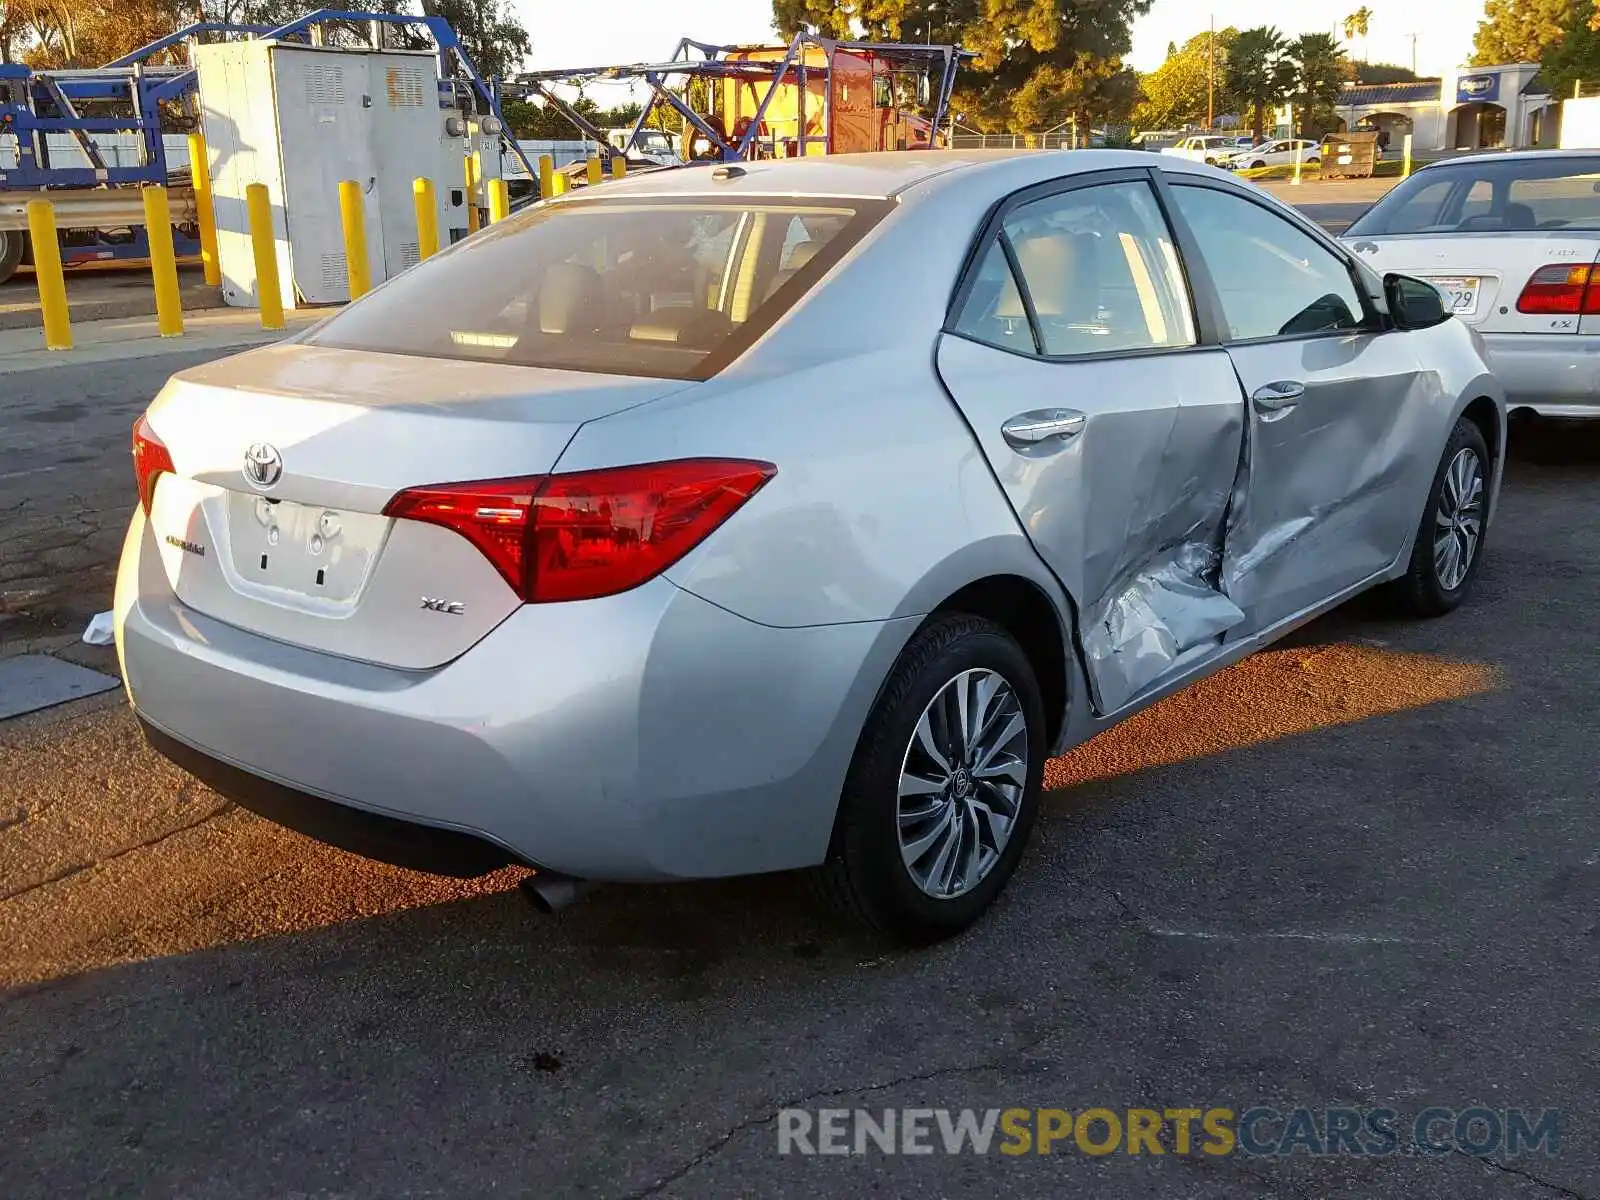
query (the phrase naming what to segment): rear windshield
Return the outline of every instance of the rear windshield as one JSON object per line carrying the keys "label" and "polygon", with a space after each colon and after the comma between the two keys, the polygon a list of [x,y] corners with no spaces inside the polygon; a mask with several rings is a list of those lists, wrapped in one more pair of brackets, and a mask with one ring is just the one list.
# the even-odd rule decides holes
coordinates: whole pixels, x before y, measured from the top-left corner
{"label": "rear windshield", "polygon": [[750,345],[883,215],[889,203],[853,199],[813,201],[696,199],[586,200],[536,206],[420,265],[336,315],[306,340],[330,347],[678,379],[706,379]]}
{"label": "rear windshield", "polygon": [[1345,236],[1378,236],[1543,230],[1600,231],[1600,156],[1563,157],[1486,160],[1430,166],[1399,185],[1348,228]]}

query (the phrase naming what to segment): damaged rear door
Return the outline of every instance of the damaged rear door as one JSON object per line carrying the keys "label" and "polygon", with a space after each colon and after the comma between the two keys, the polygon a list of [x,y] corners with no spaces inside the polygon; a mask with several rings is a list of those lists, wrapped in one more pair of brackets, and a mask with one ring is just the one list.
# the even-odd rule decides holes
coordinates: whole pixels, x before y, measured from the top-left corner
{"label": "damaged rear door", "polygon": [[1430,411],[1417,392],[1433,385],[1406,334],[1384,329],[1343,251],[1232,185],[1172,179],[1170,190],[1195,282],[1203,301],[1216,304],[1222,337],[1249,402],[1246,449],[1226,541],[1221,585],[1248,616],[1233,636],[1258,633],[1382,572],[1401,550],[1420,515],[1401,489],[1438,451],[1413,425]]}
{"label": "damaged rear door", "polygon": [[1226,351],[1200,346],[1189,291],[1148,171],[1131,170],[1074,177],[1011,197],[991,220],[960,288],[936,358],[941,379],[962,410],[1035,547],[1079,604],[1080,630],[1095,708],[1109,714],[1171,675],[1217,653],[1224,634],[1245,618],[1218,586],[1225,521],[1240,462],[1245,419],[1243,395]]}

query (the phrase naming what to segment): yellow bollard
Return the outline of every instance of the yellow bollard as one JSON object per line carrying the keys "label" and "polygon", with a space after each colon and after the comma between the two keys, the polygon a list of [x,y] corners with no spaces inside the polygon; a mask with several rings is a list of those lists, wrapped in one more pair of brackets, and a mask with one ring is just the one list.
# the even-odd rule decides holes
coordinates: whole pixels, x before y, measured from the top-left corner
{"label": "yellow bollard", "polygon": [[481,172],[481,161],[477,151],[472,151],[465,156],[465,195],[467,207],[467,224],[469,234],[477,232],[480,226],[479,199],[478,195]]}
{"label": "yellow bollard", "polygon": [[1406,134],[1403,143],[1403,155],[1402,178],[1409,178],[1412,173],[1413,165],[1413,134]]}
{"label": "yellow bollard", "polygon": [[1302,182],[1302,166],[1303,148],[1297,140],[1295,149],[1294,170],[1291,182],[1291,186],[1300,186]]}
{"label": "yellow bollard", "polygon": [[181,302],[172,235],[171,219],[166,188],[159,185],[149,185],[141,188],[141,192],[155,295],[159,332],[162,337],[181,336],[183,332]]}
{"label": "yellow bollard", "polygon": [[554,163],[553,156],[549,154],[539,156],[538,163],[539,196],[541,200],[547,199],[554,194],[553,178],[554,174]]}
{"label": "yellow bollard", "polygon": [[552,190],[552,195],[557,196],[565,194],[569,189],[569,180],[565,172],[554,174]]}
{"label": "yellow bollard", "polygon": [[588,158],[586,165],[587,182],[590,186],[600,184],[602,177],[602,165],[599,156]]}
{"label": "yellow bollard", "polygon": [[413,196],[418,236],[419,261],[425,260],[439,251],[439,241],[436,197],[433,182],[424,177],[416,177],[413,184]]}
{"label": "yellow bollard", "polygon": [[611,164],[611,174],[614,179],[621,179],[625,177],[627,166],[625,155],[620,154],[613,157]]}
{"label": "yellow bollard", "polygon": [[285,324],[269,193],[264,183],[252,183],[246,189],[248,221],[253,250],[258,303],[262,328],[270,330],[282,330]]}
{"label": "yellow bollard", "polygon": [[32,200],[27,205],[29,232],[33,250],[33,261],[40,299],[46,345],[49,350],[71,350],[73,345],[60,251],[52,204],[46,200]]}
{"label": "yellow bollard", "polygon": [[370,289],[370,263],[367,250],[363,196],[360,183],[346,179],[339,184],[339,199],[346,259],[349,300],[356,301]]}
{"label": "yellow bollard", "polygon": [[220,286],[222,281],[207,149],[203,134],[195,132],[188,137],[192,181],[200,238],[205,282],[209,286]]}
{"label": "yellow bollard", "polygon": [[487,182],[489,217],[491,223],[502,221],[510,215],[510,210],[508,186],[504,179],[494,179]]}

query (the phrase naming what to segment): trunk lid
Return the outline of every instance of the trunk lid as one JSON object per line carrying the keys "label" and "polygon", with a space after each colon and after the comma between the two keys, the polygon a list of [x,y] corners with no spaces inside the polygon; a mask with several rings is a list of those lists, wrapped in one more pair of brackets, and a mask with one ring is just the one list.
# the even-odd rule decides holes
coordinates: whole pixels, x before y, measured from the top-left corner
{"label": "trunk lid", "polygon": [[149,519],[168,579],[181,602],[209,616],[283,642],[407,670],[435,667],[464,653],[522,602],[487,558],[462,536],[438,526],[382,516],[388,501],[405,487],[548,474],[581,424],[691,386],[682,382],[284,344],[198,367],[175,376],[148,411],[149,426],[168,448],[176,473],[159,477]]}
{"label": "trunk lid", "polygon": [[1544,266],[1590,267],[1600,258],[1600,233],[1520,232],[1482,232],[1465,235],[1346,237],[1346,241],[1362,262],[1380,274],[1395,272],[1430,281],[1443,290],[1461,320],[1484,333],[1600,333],[1600,317],[1582,318],[1579,314],[1519,313],[1517,303],[1533,274]]}

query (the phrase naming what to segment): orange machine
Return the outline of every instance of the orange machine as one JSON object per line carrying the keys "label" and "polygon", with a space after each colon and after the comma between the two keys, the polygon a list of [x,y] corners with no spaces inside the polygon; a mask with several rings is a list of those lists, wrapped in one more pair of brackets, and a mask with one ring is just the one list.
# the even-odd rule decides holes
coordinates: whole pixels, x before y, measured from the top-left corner
{"label": "orange machine", "polygon": [[[561,113],[607,157],[626,151],[658,110],[671,110],[684,123],[682,158],[697,162],[938,147],[959,63],[974,56],[954,46],[845,41],[800,34],[788,45],[720,45],[683,39],[669,61],[523,73],[503,88],[504,94],[535,97]],[[624,146],[616,146],[568,101],[561,89],[599,81],[643,83],[652,92]]]}
{"label": "orange machine", "polygon": [[[807,154],[929,148],[932,124],[905,107],[907,71],[894,60],[869,48],[853,49],[811,43],[798,54],[788,45],[729,47],[723,61],[785,64],[775,86],[771,77],[727,76],[717,80],[712,109],[721,126],[736,141],[759,116],[761,124],[755,140],[778,157],[797,156],[803,144]],[[926,75],[913,77],[921,84]]]}

